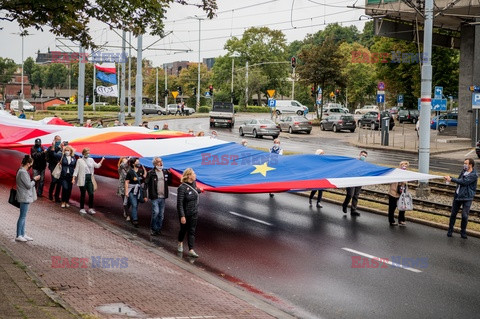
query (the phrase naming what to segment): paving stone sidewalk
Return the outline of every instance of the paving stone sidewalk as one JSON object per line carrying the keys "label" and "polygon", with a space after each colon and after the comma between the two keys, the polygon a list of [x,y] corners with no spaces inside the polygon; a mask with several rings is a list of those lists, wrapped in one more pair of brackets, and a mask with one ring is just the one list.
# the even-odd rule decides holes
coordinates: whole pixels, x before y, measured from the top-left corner
{"label": "paving stone sidewalk", "polygon": [[[43,198],[31,204],[26,223],[26,234],[35,239],[24,244],[14,241],[18,209],[7,203],[9,187],[0,184],[0,247],[10,252],[41,280],[42,284],[54,291],[62,300],[85,318],[121,318],[125,316],[147,318],[291,318],[288,314],[236,287],[158,248],[142,245],[139,240],[131,240],[129,236],[109,229],[87,217],[79,216],[77,208],[62,209]],[[12,269],[10,257],[3,252],[0,256],[0,277],[9,286],[0,290],[0,305],[1,314],[13,313],[6,318],[15,318],[15,309],[19,318],[70,318],[68,313],[56,312],[59,308],[52,301],[23,274],[14,274],[16,264]],[[107,310],[114,312],[108,315]]]}

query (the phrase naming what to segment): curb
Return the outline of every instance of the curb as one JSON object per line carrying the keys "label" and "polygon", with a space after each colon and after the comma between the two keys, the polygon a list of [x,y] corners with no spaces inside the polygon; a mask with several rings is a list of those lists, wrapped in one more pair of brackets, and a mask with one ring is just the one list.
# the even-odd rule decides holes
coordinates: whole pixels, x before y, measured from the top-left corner
{"label": "curb", "polygon": [[[406,215],[405,217],[408,221],[444,230],[449,230],[447,225],[434,222],[425,220],[419,218],[413,217]],[[379,215],[388,216],[388,213],[381,210],[376,209],[366,206],[358,205],[358,208],[364,211],[372,213]],[[466,229],[467,235],[473,237],[480,238],[480,232],[475,231]],[[323,201],[334,204],[341,205],[343,204],[338,201],[326,198],[322,198],[322,202]],[[298,196],[309,197],[309,195],[305,193],[296,193]],[[460,227],[454,227],[454,233],[460,233]],[[394,216],[398,216],[397,212]]]}
{"label": "curb", "polygon": [[[27,266],[23,270],[27,274],[37,287],[41,290],[55,303],[66,310],[72,315],[80,319],[82,318],[82,315],[71,306],[45,284],[45,282],[34,272]],[[0,244],[0,248],[4,250],[7,255],[15,262],[24,264],[24,262],[20,259],[8,248]]]}
{"label": "curb", "polygon": [[286,319],[293,319],[298,317],[295,314],[286,312],[286,310],[277,308],[273,305],[222,279],[193,265],[190,264],[182,259],[180,261],[177,257],[142,238],[137,236],[133,236],[130,232],[119,227],[111,225],[104,221],[97,219],[89,215],[83,217],[86,218],[114,234],[119,236],[140,247],[162,258],[188,272],[202,279],[220,289],[234,296],[263,311],[267,314],[275,318]]}
{"label": "curb", "polygon": [[[355,146],[361,148],[377,150],[390,151],[400,152],[412,154],[418,154],[418,150],[403,149],[399,149],[387,146],[381,146],[369,145],[350,141],[348,143],[353,146]],[[453,151],[461,151],[470,150],[473,148],[471,147],[463,147],[465,148],[460,148],[445,150],[434,151],[430,151],[430,155],[435,155],[439,154],[450,153]]]}

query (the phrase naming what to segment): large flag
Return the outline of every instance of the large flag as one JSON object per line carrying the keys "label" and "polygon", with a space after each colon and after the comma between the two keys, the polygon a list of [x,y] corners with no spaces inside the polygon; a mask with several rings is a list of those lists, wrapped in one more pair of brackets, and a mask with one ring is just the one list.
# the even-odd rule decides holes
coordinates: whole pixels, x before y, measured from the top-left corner
{"label": "large flag", "polygon": [[102,96],[117,97],[118,97],[118,86],[116,85],[115,85],[108,87],[102,86],[98,86],[96,89],[97,94]]}
{"label": "large flag", "polygon": [[82,149],[88,147],[93,158],[105,157],[106,159],[98,173],[105,176],[118,178],[117,165],[120,156],[130,156],[139,157],[142,164],[152,169],[152,158],[156,156],[162,157],[165,168],[169,168],[178,181],[185,168],[192,167],[197,175],[198,184],[207,191],[238,193],[258,193],[296,191],[324,188],[339,188],[438,178],[441,176],[424,174],[376,165],[353,158],[341,156],[311,155],[277,155],[244,147],[238,144],[208,137],[193,137],[184,132],[166,131],[154,131],[141,127],[113,127],[100,129],[54,125],[47,125],[38,121],[20,119],[0,110],[0,149],[14,150],[28,154],[36,138],[41,138],[45,146],[49,146],[56,135],[60,136],[74,148],[77,155],[81,155]]}
{"label": "large flag", "polygon": [[116,74],[116,68],[115,63],[104,63],[100,65],[99,64],[95,64],[95,66],[96,70],[102,72],[107,73]]}
{"label": "large flag", "polygon": [[117,78],[116,74],[110,73],[106,73],[99,71],[97,71],[96,74],[96,78],[104,82],[113,84],[117,84]]}

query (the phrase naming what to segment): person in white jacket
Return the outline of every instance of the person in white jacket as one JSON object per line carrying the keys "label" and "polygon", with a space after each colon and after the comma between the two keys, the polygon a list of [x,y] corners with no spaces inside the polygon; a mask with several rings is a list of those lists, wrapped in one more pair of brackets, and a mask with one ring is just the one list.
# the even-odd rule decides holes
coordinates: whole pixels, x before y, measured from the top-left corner
{"label": "person in white jacket", "polygon": [[94,168],[100,168],[105,158],[103,157],[98,164],[90,157],[90,148],[85,148],[82,152],[82,157],[78,159],[75,168],[73,175],[72,182],[74,184],[77,177],[77,184],[80,189],[80,214],[85,214],[88,212],[84,209],[85,199],[85,194],[87,191],[89,196],[89,200],[88,207],[89,205],[88,213],[92,215],[95,214],[95,210],[93,209],[94,193],[96,187],[96,183],[94,177]]}

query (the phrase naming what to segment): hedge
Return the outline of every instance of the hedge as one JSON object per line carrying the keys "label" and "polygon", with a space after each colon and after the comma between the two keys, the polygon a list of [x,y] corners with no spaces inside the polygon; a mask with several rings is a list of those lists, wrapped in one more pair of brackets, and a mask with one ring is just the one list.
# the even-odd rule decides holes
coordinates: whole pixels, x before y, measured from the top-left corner
{"label": "hedge", "polygon": [[[49,111],[77,111],[79,106],[75,105],[63,105],[61,106],[51,106],[47,107],[48,112]],[[118,106],[113,106],[109,105],[111,106],[98,106],[96,107],[96,111],[103,112],[120,112],[120,107]],[[91,105],[89,106],[84,106],[84,111],[88,112],[89,111],[93,111],[93,107]],[[136,108],[132,107],[132,111],[136,110],[134,109]],[[127,110],[127,107],[124,108]]]}

